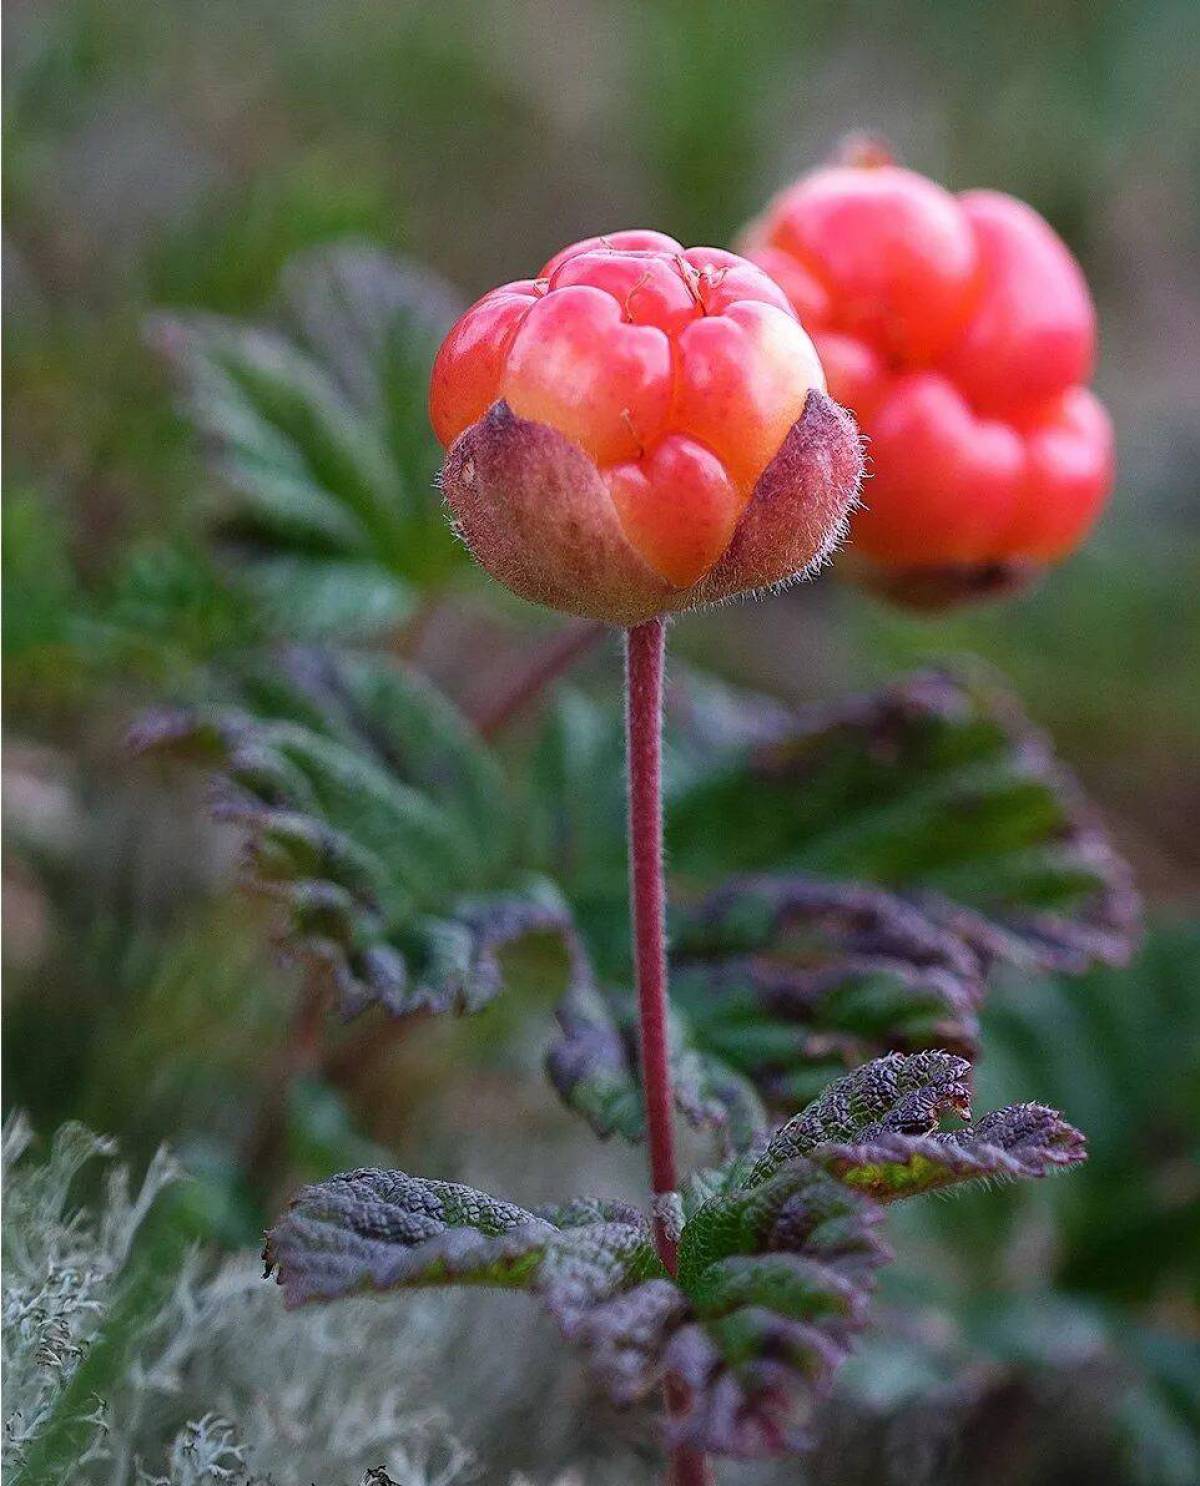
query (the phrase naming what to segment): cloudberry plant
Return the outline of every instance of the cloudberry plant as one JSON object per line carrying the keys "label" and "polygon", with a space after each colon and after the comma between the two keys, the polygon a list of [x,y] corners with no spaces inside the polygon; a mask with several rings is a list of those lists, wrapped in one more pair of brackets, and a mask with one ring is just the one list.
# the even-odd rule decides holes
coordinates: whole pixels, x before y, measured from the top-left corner
{"label": "cloudberry plant", "polygon": [[[290,1306],[373,1290],[459,1283],[521,1288],[539,1297],[616,1404],[662,1399],[672,1486],[710,1483],[707,1455],[771,1456],[810,1445],[820,1398],[869,1319],[887,1204],[968,1181],[1039,1176],[1084,1159],[1083,1137],[1050,1108],[1018,1104],[971,1120],[971,1067],[985,978],[993,963],[1070,967],[1123,949],[1131,895],[1068,780],[970,688],[935,674],[803,724],[743,695],[723,706],[718,743],[697,726],[675,783],[671,847],[690,905],[674,922],[677,1007],[668,1006],[662,788],[663,669],[668,615],[795,577],[831,550],[855,497],[863,463],[854,420],[828,395],[819,356],[782,287],[744,258],[640,231],[580,242],[549,260],[539,276],[488,293],[451,328],[432,369],[429,412],[446,452],[442,488],[464,541],[491,574],[524,598],[625,629],[631,954],[611,931],[621,909],[620,846],[619,743],[600,714],[564,710],[537,752],[536,790],[510,789],[503,764],[428,681],[364,659],[292,655],[265,684],[268,718],[161,716],[145,737],[218,749],[230,787],[225,806],[249,824],[259,872],[287,905],[297,943],[328,970],[349,1015],[376,1003],[394,1015],[480,1008],[502,988],[501,951],[529,933],[558,937],[567,979],[547,1068],[559,1093],[601,1133],[646,1141],[653,1210],[587,1197],[532,1208],[449,1182],[367,1167],[304,1188],[268,1236],[265,1257]],[[951,211],[922,238],[947,288],[927,294],[921,253],[875,261],[869,240],[845,233],[838,264],[903,283],[904,316],[862,294],[837,335],[818,317],[843,384],[846,345],[931,366],[957,343],[961,297],[980,306],[979,246]],[[675,1117],[717,1136],[716,1163],[684,1176],[675,1164]],[[943,892],[965,878],[962,904]]]}
{"label": "cloudberry plant", "polygon": [[[452,327],[433,366],[429,408],[435,433],[448,450],[442,488],[465,542],[490,573],[522,597],[573,613],[628,626],[626,683],[632,926],[651,1180],[656,1197],[666,1198],[678,1189],[673,1140],[662,833],[661,748],[665,614],[789,580],[819,564],[837,542],[862,477],[860,441],[852,419],[828,397],[818,355],[784,294],[763,271],[728,251],[684,246],[658,232],[628,231],[578,242],[549,259],[535,279],[508,284],[484,296]],[[677,1273],[677,1243],[661,1214],[654,1225],[658,1256],[669,1275]],[[680,1485],[705,1479],[703,1459],[681,1448],[671,1472]]]}
{"label": "cloudberry plant", "polygon": [[852,563],[880,588],[916,603],[934,603],[1002,587],[1068,555],[1086,537],[1113,480],[1113,440],[1108,414],[1087,386],[1095,357],[1095,313],[1084,275],[1064,243],[1034,209],[1011,196],[985,189],[956,194],[868,149],[845,163],[817,170],[781,193],[745,234],[744,251],[778,281],[815,340],[833,395],[852,409],[869,441],[872,475],[853,528]]}
{"label": "cloudberry plant", "polygon": [[687,248],[658,232],[628,231],[580,242],[555,255],[536,277],[488,292],[453,326],[434,365],[429,406],[434,429],[448,451],[443,488],[460,532],[478,559],[495,577],[525,598],[573,613],[625,625],[787,580],[819,563],[836,543],[862,473],[859,440],[851,419],[827,397],[818,355],[784,294],[762,270],[731,253],[711,248]]}

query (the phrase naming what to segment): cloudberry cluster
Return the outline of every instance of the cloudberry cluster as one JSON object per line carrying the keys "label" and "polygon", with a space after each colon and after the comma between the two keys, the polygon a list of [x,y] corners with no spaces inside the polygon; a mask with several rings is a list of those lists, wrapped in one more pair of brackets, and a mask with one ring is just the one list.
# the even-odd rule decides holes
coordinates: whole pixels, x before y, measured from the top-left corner
{"label": "cloudberry cluster", "polygon": [[955,196],[916,172],[873,160],[819,169],[780,194],[744,237],[743,250],[782,286],[817,347],[832,395],[852,410],[869,442],[871,476],[854,522],[852,552],[866,558],[886,581],[935,592],[937,569],[1001,581],[1006,570],[1036,567],[1063,558],[1081,542],[1100,510],[1113,480],[1113,438],[1107,412],[1087,387],[1095,356],[1095,311],[1082,271],[1062,241],[1031,207],[1005,194],[978,189]]}

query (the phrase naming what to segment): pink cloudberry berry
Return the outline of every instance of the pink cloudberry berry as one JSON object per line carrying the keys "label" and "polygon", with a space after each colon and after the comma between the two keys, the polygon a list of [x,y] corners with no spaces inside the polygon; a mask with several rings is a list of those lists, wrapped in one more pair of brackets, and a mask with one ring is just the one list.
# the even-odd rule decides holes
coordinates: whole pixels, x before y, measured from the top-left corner
{"label": "pink cloudberry berry", "polygon": [[1093,303],[1080,266],[1047,222],[1023,201],[981,189],[954,196],[937,184],[874,153],[858,162],[822,168],[781,193],[744,237],[745,254],[773,275],[811,331],[833,395],[853,411],[868,441],[871,475],[853,528],[849,567],[897,597],[930,605],[1006,587],[1072,552],[1087,536],[1113,481],[1113,437],[1108,415],[1086,384],[1093,369],[1096,333]]}
{"label": "pink cloudberry berry", "polygon": [[458,530],[483,567],[522,597],[566,611],[626,625],[787,580],[820,562],[837,540],[861,476],[860,441],[852,419],[827,396],[821,362],[787,297],[763,270],[723,249],[685,248],[658,232],[630,231],[580,242],[555,255],[534,279],[507,284],[483,296],[451,329],[437,356],[431,379],[430,416],[436,434],[447,451],[442,487]]}

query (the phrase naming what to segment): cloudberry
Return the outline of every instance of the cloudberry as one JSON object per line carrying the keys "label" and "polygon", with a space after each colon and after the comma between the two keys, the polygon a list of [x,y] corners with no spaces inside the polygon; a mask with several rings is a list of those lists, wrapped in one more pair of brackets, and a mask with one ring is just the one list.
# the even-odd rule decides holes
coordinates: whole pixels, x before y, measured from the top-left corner
{"label": "cloudberry", "polygon": [[1009,585],[1070,553],[1089,531],[1113,483],[1113,440],[1108,414],[1087,386],[1095,355],[1095,310],[1082,271],[1062,241],[1034,209],[1010,196],[980,189],[954,196],[932,180],[875,156],[818,170],[781,193],[745,235],[744,251],[779,282],[812,335],[834,396],[853,411],[868,439],[872,475],[854,524],[850,557],[875,585],[911,602],[934,605]]}
{"label": "cloudberry", "polygon": [[765,272],[734,254],[711,248],[688,248],[658,232],[630,231],[576,243],[551,259],[536,278],[507,284],[483,296],[452,328],[435,359],[429,415],[446,454],[443,490],[462,537],[485,568],[520,596],[562,610],[625,625],[784,581],[818,564],[838,539],[861,478],[860,441],[852,419],[826,395],[821,362],[787,297]]}

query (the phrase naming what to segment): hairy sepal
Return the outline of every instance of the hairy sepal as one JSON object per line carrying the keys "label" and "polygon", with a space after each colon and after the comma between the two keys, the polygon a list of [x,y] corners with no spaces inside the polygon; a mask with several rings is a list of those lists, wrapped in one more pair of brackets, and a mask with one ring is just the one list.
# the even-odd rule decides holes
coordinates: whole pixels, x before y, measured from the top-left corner
{"label": "hairy sepal", "polygon": [[862,470],[861,444],[852,418],[824,394],[814,390],[774,459],[760,477],[725,553],[698,582],[680,588],[669,583],[642,558],[626,537],[600,471],[583,450],[553,428],[517,417],[502,401],[458,437],[447,453],[441,487],[456,529],[471,553],[494,578],[529,602],[625,627],[659,615],[684,611],[776,585],[806,574],[824,561],[843,534],[847,514],[857,499]]}

